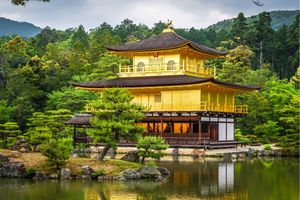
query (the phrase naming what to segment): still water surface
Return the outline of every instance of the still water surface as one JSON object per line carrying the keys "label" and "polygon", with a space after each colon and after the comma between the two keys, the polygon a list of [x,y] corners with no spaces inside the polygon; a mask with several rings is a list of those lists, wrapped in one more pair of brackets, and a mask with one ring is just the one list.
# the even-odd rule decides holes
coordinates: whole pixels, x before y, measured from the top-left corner
{"label": "still water surface", "polygon": [[0,179],[0,200],[106,200],[119,199],[123,200],[132,199],[162,200],[167,199],[206,199],[231,200],[235,199],[264,200],[299,200],[299,160],[295,159],[283,158],[285,159],[265,160],[250,160],[234,162],[221,160],[215,161],[209,160],[181,161],[158,162],[158,165],[167,167],[172,174],[169,180],[163,183],[157,182],[138,181],[134,182],[100,182],[92,181],[88,182],[78,181],[58,181],[54,180],[40,181],[36,181],[25,179]]}

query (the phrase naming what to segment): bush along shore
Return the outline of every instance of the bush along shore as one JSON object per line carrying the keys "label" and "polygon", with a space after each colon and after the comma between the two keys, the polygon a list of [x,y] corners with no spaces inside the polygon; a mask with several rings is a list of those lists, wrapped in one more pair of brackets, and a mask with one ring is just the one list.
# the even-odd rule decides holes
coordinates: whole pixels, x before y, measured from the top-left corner
{"label": "bush along shore", "polygon": [[41,153],[21,153],[17,151],[2,150],[0,154],[0,177],[21,178],[31,178],[37,180],[53,179],[68,180],[92,180],[92,179],[100,181],[115,181],[138,180],[164,181],[171,175],[167,168],[154,166],[156,164],[151,162],[144,165],[134,162],[128,162],[134,159],[134,161],[139,161],[136,157],[136,153],[131,152],[124,156],[122,160],[111,159],[111,160],[100,161],[90,158],[85,158],[71,157],[67,162],[66,166],[58,170],[50,167],[46,165],[46,159]]}

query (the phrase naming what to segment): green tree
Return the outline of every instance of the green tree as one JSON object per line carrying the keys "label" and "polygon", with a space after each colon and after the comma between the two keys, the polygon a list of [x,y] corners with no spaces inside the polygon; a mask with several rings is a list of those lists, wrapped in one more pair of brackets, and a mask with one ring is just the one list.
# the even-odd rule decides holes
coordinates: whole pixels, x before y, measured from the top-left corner
{"label": "green tree", "polygon": [[98,61],[93,64],[93,70],[89,73],[87,75],[87,80],[92,81],[102,80],[105,79],[114,78],[118,77],[119,67],[120,63],[122,65],[126,65],[130,64],[130,60],[128,59],[113,55],[106,53],[100,57]]}
{"label": "green tree", "polygon": [[271,27],[271,20],[270,13],[266,12],[263,12],[258,15],[259,20],[255,21],[253,26],[255,31],[254,34],[255,43],[255,47],[254,51],[259,55],[258,60],[258,66],[259,68],[263,68],[263,63],[267,63],[265,58],[267,54],[266,52],[271,52],[272,48],[271,49],[272,45],[271,46],[272,41],[273,31]]}
{"label": "green tree", "polygon": [[163,31],[163,29],[167,28],[167,27],[166,23],[165,23],[161,21],[160,21],[156,23],[154,23],[154,27],[152,29],[152,34],[158,35],[159,34]]}
{"label": "green tree", "polygon": [[131,35],[133,35],[133,34],[137,29],[137,25],[133,23],[133,21],[129,19],[127,19],[127,18],[123,20],[120,25],[117,25],[114,30],[115,33],[121,38],[123,42],[126,42],[127,37]]}
{"label": "green tree", "polygon": [[56,168],[56,169],[60,169],[61,167],[65,166],[66,162],[69,158],[73,150],[72,141],[72,139],[70,138],[62,138],[56,139],[50,138],[47,143],[42,144],[41,149],[42,154],[47,157],[47,160],[46,161],[48,165],[57,167]]}
{"label": "green tree", "polygon": [[72,114],[69,110],[63,109],[59,109],[61,110],[53,110],[45,111],[44,113],[38,112],[33,113],[32,117],[28,119],[30,120],[29,121],[27,125],[29,128],[26,134],[27,139],[32,146],[33,144],[33,149],[36,149],[37,146],[46,142],[51,139],[53,139],[57,140],[62,138],[66,138],[70,137],[71,133],[71,128],[67,126],[66,127],[64,123],[71,118]]}
{"label": "green tree", "polygon": [[297,88],[295,89],[300,89],[300,65],[297,69],[297,70],[294,76],[292,78],[291,76],[290,82]]}
{"label": "green tree", "polygon": [[97,98],[96,94],[92,92],[81,90],[76,90],[72,87],[68,87],[70,88],[63,88],[62,90],[51,92],[53,93],[48,94],[48,98],[47,102],[46,107],[47,110],[66,109],[71,111],[74,112],[78,112],[83,110],[85,105],[89,102],[87,101],[93,100]]}
{"label": "green tree", "polygon": [[71,42],[70,45],[73,46],[78,42],[76,41],[80,41],[80,42],[83,46],[83,48],[87,48],[89,47],[88,34],[86,33],[84,28],[83,25],[78,25],[80,26],[76,29],[71,38]]}
{"label": "green tree", "polygon": [[243,83],[244,75],[243,75],[247,70],[251,69],[251,58],[254,54],[253,52],[248,46],[240,45],[234,49],[229,51],[227,55],[226,56],[225,61],[223,64],[223,68],[219,71],[218,76],[220,79],[229,82],[241,84]]}
{"label": "green tree", "polygon": [[0,100],[0,125],[1,123],[5,123],[11,121],[12,121],[14,110],[14,108],[8,105],[6,100]]}
{"label": "green tree", "polygon": [[117,35],[115,35],[114,36],[112,27],[106,23],[102,23],[99,28],[98,26],[97,28],[92,30],[89,35],[90,45],[90,49],[91,59],[93,62],[97,62],[101,56],[101,55],[107,51],[106,47],[108,46],[112,46],[117,45],[121,43],[121,38]]}
{"label": "green tree", "polygon": [[279,80],[274,78],[265,82],[261,91],[256,93],[251,93],[240,96],[239,101],[245,104],[249,105],[249,111],[248,115],[238,120],[240,121],[239,125],[243,133],[251,134],[254,133],[265,141],[280,141],[283,136],[299,134],[299,102],[300,104],[299,92],[293,85],[285,80]]}
{"label": "green tree", "polygon": [[138,126],[135,124],[143,118],[143,107],[139,105],[132,103],[133,95],[129,93],[126,89],[117,88],[105,89],[99,98],[99,99],[93,101],[89,104],[94,110],[94,116],[91,120],[92,128],[87,131],[90,136],[94,139],[94,142],[105,142],[106,144],[100,155],[99,159],[102,160],[110,148],[116,148],[118,143],[121,138],[136,141],[139,135],[144,132],[144,128]]}
{"label": "green tree", "polygon": [[137,140],[138,155],[142,157],[141,162],[143,165],[144,163],[145,158],[153,158],[158,159],[162,157],[163,157],[164,153],[160,151],[167,149],[169,146],[170,145],[167,145],[162,137],[150,136],[147,136],[143,137],[139,137],[138,142]]}
{"label": "green tree", "polygon": [[76,40],[71,49],[71,51],[69,59],[69,66],[70,70],[69,71],[73,74],[71,75],[76,75],[82,73],[82,71],[89,71],[91,67],[90,63],[89,62],[88,52],[87,52],[85,47],[83,43],[79,40]]}
{"label": "green tree", "polygon": [[276,141],[278,141],[279,135],[283,128],[278,125],[277,122],[271,121],[273,120],[269,120],[264,123],[260,125],[256,125],[253,131],[255,132],[258,137],[262,138],[262,140],[264,143],[268,143]]}
{"label": "green tree", "polygon": [[245,17],[243,12],[239,13],[237,18],[234,19],[231,30],[230,31],[230,35],[237,44],[242,45],[240,44],[245,44],[245,35],[247,31],[248,28],[247,23],[247,19]]}
{"label": "green tree", "polygon": [[7,54],[7,59],[10,66],[14,68],[25,65],[27,61],[28,57],[27,53],[26,52],[27,44],[21,37],[17,36],[16,37],[10,40],[5,44],[4,45],[4,53]]}
{"label": "green tree", "polygon": [[20,139],[21,135],[22,132],[21,132],[17,123],[13,122],[7,122],[3,124],[0,124],[0,147],[2,148],[6,148],[10,147],[16,143],[17,139]]}
{"label": "green tree", "polygon": [[289,70],[286,70],[287,72],[285,76],[283,77],[288,77],[292,76],[300,65],[299,60],[299,53],[300,55],[299,48],[300,44],[299,37],[300,33],[299,26],[299,22],[300,14],[298,13],[293,24],[289,27],[288,32],[286,39],[287,52],[289,52],[289,54],[287,58],[289,63],[287,66]]}

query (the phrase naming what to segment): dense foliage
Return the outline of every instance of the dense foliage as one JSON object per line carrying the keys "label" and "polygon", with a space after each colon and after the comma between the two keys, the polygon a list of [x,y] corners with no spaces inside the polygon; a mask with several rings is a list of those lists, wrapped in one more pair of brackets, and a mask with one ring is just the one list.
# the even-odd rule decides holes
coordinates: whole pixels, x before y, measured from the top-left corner
{"label": "dense foliage", "polygon": [[[0,38],[0,124],[11,122],[17,123],[22,133],[27,133],[33,130],[36,132],[41,131],[32,129],[33,119],[48,112],[46,110],[68,109],[74,112],[82,111],[88,101],[96,99],[96,94],[74,90],[70,84],[71,82],[92,81],[117,77],[119,63],[124,64],[130,64],[130,60],[107,54],[106,46],[114,45],[136,41],[158,34],[167,26],[160,21],[150,28],[142,24],[136,24],[126,18],[118,25],[113,27],[106,22],[88,32],[81,26],[63,31],[56,30],[49,27],[44,28],[41,33],[27,40],[19,36],[4,36]],[[264,12],[250,22],[246,20],[242,12],[233,21],[231,28],[227,30],[223,29],[175,29],[176,33],[194,41],[208,46],[229,50],[227,58],[205,62],[207,66],[211,65],[219,67],[219,79],[235,83],[263,86],[259,92],[240,96],[236,103],[244,103],[249,105],[249,115],[244,118],[240,119],[240,130],[243,135],[251,134],[265,142],[279,141],[286,146],[292,143],[298,145],[297,141],[299,130],[299,90],[299,70],[295,73],[299,65],[299,14],[290,26],[283,26],[275,31],[271,28],[272,19],[269,13]],[[32,139],[32,145],[37,145],[39,140],[47,137],[48,131],[39,134],[43,138]],[[111,97],[111,102],[115,98]],[[130,99],[126,97],[126,102]]]}
{"label": "dense foliage", "polygon": [[[72,114],[69,110],[61,109],[59,110],[50,110],[43,113],[39,112],[35,112],[29,120],[28,124],[29,128],[25,135],[26,140],[32,145],[33,150],[37,150],[41,151],[43,155],[47,156],[47,162],[50,166],[54,166],[58,169],[64,165],[71,154],[73,149],[73,145],[71,134],[71,128],[65,125],[64,123],[71,118]],[[36,148],[39,146],[39,149]]]}
{"label": "dense foliage", "polygon": [[165,144],[165,140],[161,137],[151,136],[147,136],[143,137],[139,137],[138,142],[137,140],[138,155],[141,156],[141,163],[144,164],[145,157],[146,158],[151,158],[158,159],[162,157],[163,157],[164,154],[163,154],[162,150],[166,150],[169,146],[170,145]]}
{"label": "dense foliage", "polygon": [[58,169],[59,169],[65,165],[67,160],[68,160],[73,150],[72,141],[72,139],[70,138],[66,138],[52,139],[52,138],[46,143],[45,143],[41,146],[42,154],[47,157],[47,164],[51,166],[55,166],[57,170]]}
{"label": "dense foliage", "polygon": [[136,123],[140,121],[144,116],[143,112],[144,108],[140,105],[132,103],[133,95],[129,93],[126,89],[116,88],[112,88],[104,90],[97,100],[92,101],[89,105],[92,108],[94,116],[91,121],[92,128],[88,129],[88,134],[93,138],[95,142],[105,142],[106,144],[103,151],[102,151],[99,159],[102,160],[107,152],[110,148],[116,148],[118,142],[122,139],[127,139],[132,141],[136,141],[139,136],[145,131],[143,127],[136,126]]}

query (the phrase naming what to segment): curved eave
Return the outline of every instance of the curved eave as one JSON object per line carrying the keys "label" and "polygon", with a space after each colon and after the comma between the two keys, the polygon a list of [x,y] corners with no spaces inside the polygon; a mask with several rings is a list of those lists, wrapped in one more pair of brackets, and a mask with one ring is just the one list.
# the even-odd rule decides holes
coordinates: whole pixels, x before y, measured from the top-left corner
{"label": "curved eave", "polygon": [[[160,51],[175,50],[181,48],[185,46],[188,46],[194,50],[200,53],[204,53],[215,58],[217,58],[225,56],[228,53],[226,52],[214,52],[207,50],[202,49],[198,47],[191,42],[187,42],[185,43],[180,45],[163,48],[144,49],[143,49],[123,50],[111,48],[112,47],[106,47],[111,53],[120,55],[124,55],[134,53],[143,53]],[[207,48],[209,48],[208,46]]]}
{"label": "curved eave", "polygon": [[95,85],[99,82],[81,83],[75,83],[71,84],[77,89],[80,89],[96,91],[100,91],[107,88],[114,88],[118,87],[123,88],[127,88],[131,90],[151,90],[177,88],[181,88],[185,87],[190,88],[196,88],[200,86],[207,85],[211,85],[217,88],[225,88],[233,91],[239,93],[259,90],[262,87],[250,86],[246,86],[228,83],[217,80],[213,78],[206,78],[208,79],[203,79],[198,81],[194,81],[187,83],[180,83],[164,84],[160,84],[154,85],[156,84],[148,85],[121,85],[103,84],[100,86]]}

